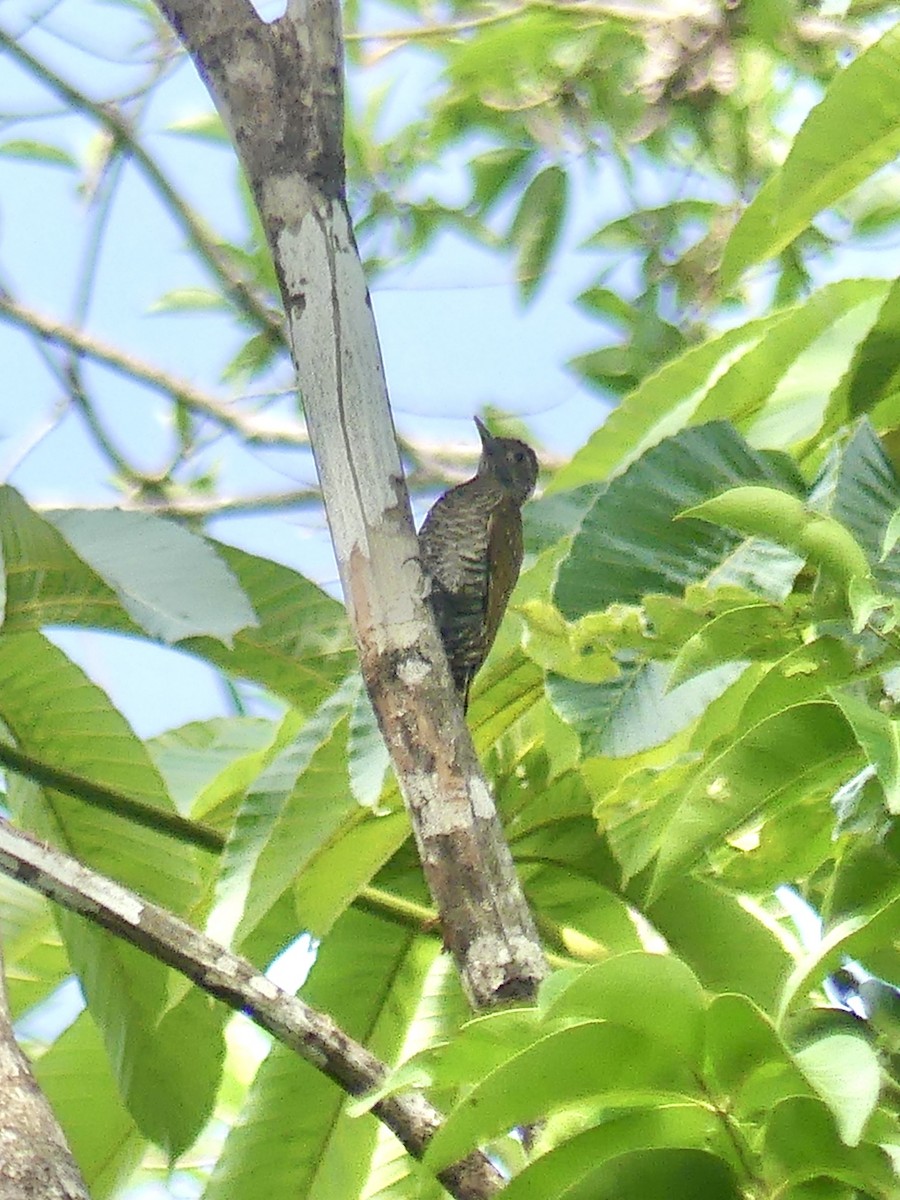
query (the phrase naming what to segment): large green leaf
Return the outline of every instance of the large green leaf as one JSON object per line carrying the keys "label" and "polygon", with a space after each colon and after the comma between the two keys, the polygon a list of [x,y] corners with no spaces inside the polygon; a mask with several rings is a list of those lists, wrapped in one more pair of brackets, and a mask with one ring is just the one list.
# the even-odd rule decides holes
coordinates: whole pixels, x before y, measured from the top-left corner
{"label": "large green leaf", "polygon": [[767,1016],[744,995],[724,993],[714,997],[707,1012],[706,1033],[706,1065],[710,1081],[717,1094],[725,1098],[737,1117],[758,1119],[784,1098],[814,1094],[811,1087]]}
{"label": "large green leaf", "polygon": [[757,344],[766,331],[783,319],[785,314],[779,313],[747,323],[689,350],[648,378],[618,405],[603,425],[555,476],[547,489],[548,494],[555,494],[602,481],[622,471],[648,450],[692,423],[697,409],[712,387],[733,362]]}
{"label": "large green leaf", "polygon": [[211,638],[189,639],[180,644],[234,675],[257,681],[308,714],[335,689],[355,661],[343,606],[306,578],[286,567],[223,544],[214,543],[217,553],[231,569],[255,609],[259,626],[244,629],[236,635],[231,650]]}
{"label": "large green leaf", "polygon": [[870,411],[879,403],[898,391],[900,367],[900,282],[894,281],[883,300],[876,319],[865,337],[858,345],[849,370],[828,404],[835,420],[852,418]]}
{"label": "large green leaf", "polygon": [[5,486],[0,489],[0,527],[6,588],[5,629],[9,632],[40,628],[47,625],[84,625],[126,632],[139,632],[139,626],[125,611],[113,589],[77,555],[51,523],[33,511],[13,488]]}
{"label": "large green leaf", "polygon": [[776,714],[823,697],[829,689],[853,679],[859,671],[854,651],[847,643],[837,638],[825,635],[806,645],[796,648],[777,661],[761,678],[747,697],[740,719],[742,727],[749,728]]}
{"label": "large green leaf", "polygon": [[146,1143],[121,1100],[115,1079],[108,1064],[101,1039],[89,1013],[84,1012],[75,1021],[34,1064],[34,1074],[62,1127],[69,1145],[94,1200],[100,1200],[115,1193],[125,1182],[140,1159]]}
{"label": "large green leaf", "polygon": [[215,553],[209,542],[175,523],[146,513],[121,511],[58,510],[45,515],[77,553],[114,590],[127,614],[150,636],[169,644],[194,636],[209,635],[229,645],[237,631],[256,624],[256,618],[249,601],[231,571]]}
{"label": "large green leaf", "polygon": [[727,417],[754,446],[784,449],[815,437],[822,425],[830,392],[840,380],[857,345],[868,333],[888,286],[881,280],[843,280],[821,288],[800,304],[784,312],[782,318],[726,370],[697,407],[691,424]]}
{"label": "large green leaf", "polygon": [[895,594],[900,594],[900,548],[895,546],[882,561],[882,549],[890,520],[900,506],[900,482],[870,423],[863,418],[840,451],[830,493],[823,497],[831,514],[850,529],[867,553],[876,579]]}
{"label": "large green leaf", "polygon": [[583,756],[588,757],[603,755],[626,758],[666,742],[688,726],[740,676],[744,664],[727,664],[705,672],[670,691],[666,689],[672,672],[670,665],[650,661],[623,666],[618,677],[608,683],[588,684],[554,675],[547,676],[548,696],[555,710],[579,735]]}
{"label": "large green leaf", "polygon": [[802,1047],[795,1055],[798,1065],[814,1089],[828,1106],[835,1119],[841,1139],[847,1146],[858,1146],[863,1130],[877,1104],[881,1082],[878,1056],[867,1039],[859,1033],[829,1030]]}
{"label": "large green leaf", "polygon": [[709,991],[742,993],[768,1012],[774,1012],[780,999],[785,980],[794,963],[781,937],[736,897],[709,881],[687,877],[673,882],[661,898],[641,909],[680,959],[690,967]]}
{"label": "large green leaf", "polygon": [[427,1149],[425,1162],[436,1171],[461,1157],[474,1146],[519,1124],[528,1124],[559,1109],[589,1100],[603,1101],[613,1106],[656,1092],[690,1095],[693,1089],[690,1073],[673,1063],[664,1042],[652,1040],[630,1028],[604,1021],[585,1021],[550,1032],[506,1060],[479,1081],[449,1115]]}
{"label": "large green leaf", "polygon": [[568,1195],[568,1188],[591,1177],[598,1165],[625,1153],[660,1147],[678,1147],[707,1149],[713,1146],[723,1158],[729,1152],[721,1128],[712,1114],[700,1104],[671,1103],[620,1114],[563,1142],[555,1148],[537,1158],[507,1184],[503,1191],[504,1200],[533,1200]]}
{"label": "large green leaf", "polygon": [[280,722],[248,717],[216,718],[201,722],[194,722],[159,735],[148,743],[148,749],[180,811],[221,829],[229,827],[240,796],[285,743],[296,735],[302,720],[295,714],[290,713]]}
{"label": "large green leaf", "polygon": [[558,1196],[563,1200],[700,1200],[741,1200],[745,1194],[732,1167],[725,1160],[702,1149],[682,1148],[655,1148],[636,1150],[610,1158]]}
{"label": "large green leaf", "polygon": [[[212,1108],[222,1057],[220,1014],[192,1037],[192,1066],[186,1070],[183,1048],[158,1030],[167,1006],[171,972],[161,964],[78,917],[60,911],[58,919],[71,963],[79,975],[93,1017],[100,1029],[124,1096],[143,1133],[175,1154],[190,1144]],[[172,804],[146,750],[102,692],[54,646],[36,632],[0,635],[0,717],[24,751],[165,810]],[[13,779],[9,799],[21,823],[85,862],[177,913],[187,913],[198,897],[200,880],[195,849],[74,799]],[[165,1020],[177,1021],[180,1005],[176,1005]],[[190,993],[180,1003],[190,1007],[196,1003]]]}
{"label": "large green leaf", "polygon": [[842,695],[838,693],[833,697],[849,722],[861,748],[874,768],[883,789],[887,810],[894,815],[900,813],[900,724],[878,709],[850,695]]}
{"label": "large green leaf", "polygon": [[11,1011],[16,1018],[52,993],[71,972],[49,902],[41,894],[4,875],[0,879],[0,939],[7,992]]}
{"label": "large green leaf", "polygon": [[664,1044],[672,1056],[699,1070],[703,1038],[705,998],[700,984],[689,968],[672,955],[632,953],[612,957],[578,974],[562,990],[555,990],[543,1014],[546,1021],[589,1017],[606,1020],[635,1030],[647,1038]]}
{"label": "large green leaf", "polygon": [[740,536],[692,519],[676,520],[678,513],[739,484],[764,483],[801,493],[803,486],[795,471],[781,460],[755,452],[731,426],[721,421],[696,428],[688,429],[654,447],[599,495],[584,519],[559,570],[554,598],[559,609],[570,619],[605,608],[613,602],[638,603],[646,593],[680,594],[688,584],[706,579],[743,540]]}
{"label": "large green leaf", "polygon": [[250,786],[242,800],[221,862],[214,909],[210,919],[211,933],[225,941],[234,938],[253,959],[264,962],[304,929],[322,935],[409,835],[408,819],[402,809],[378,817],[354,798],[350,785],[347,755],[350,711],[359,683],[354,678],[330,698]]}
{"label": "large green leaf", "polygon": [[243,797],[221,861],[210,932],[228,943],[240,929],[239,941],[247,937],[302,870],[308,859],[324,846],[344,824],[361,810],[351,795],[346,771],[347,717],[354,689],[345,688],[324,704],[273,762],[256,778]]}
{"label": "large green leaf", "polygon": [[719,848],[727,835],[734,832],[764,810],[770,812],[811,795],[828,798],[858,765],[859,749],[843,714],[832,704],[812,703],[789,709],[752,728],[737,739],[733,745],[703,767],[667,821],[661,837],[651,894],[658,896],[707,852]]}
{"label": "large green leaf", "polygon": [[[237,631],[230,649],[216,637],[188,637],[183,629],[179,645],[236,676],[250,679],[283,696],[305,712],[311,712],[340,683],[354,662],[343,606],[301,575],[289,568],[208,539],[192,537],[191,546],[200,546],[203,561],[210,564],[212,554],[231,592],[249,599],[259,624]],[[31,510],[13,488],[0,488],[0,532],[7,583],[6,630],[19,631],[53,625],[70,625],[130,633],[143,632],[112,586],[75,553],[53,524]],[[194,612],[198,628],[209,629],[210,610],[218,604],[218,591],[194,598],[206,614]],[[86,514],[67,512],[64,523],[79,530],[75,517]],[[165,619],[159,633],[175,634],[175,626]],[[169,580],[170,591],[177,591],[178,580]],[[194,578],[189,566],[184,573],[188,580]]]}
{"label": "large green leaf", "polygon": [[[764,1154],[768,1174],[774,1184],[815,1179],[837,1180],[861,1190],[865,1194],[891,1200],[896,1194],[896,1177],[884,1152],[872,1146],[847,1146],[840,1140],[834,1119],[824,1102],[816,1098],[800,1096],[786,1099],[774,1107],[766,1124]],[[831,1190],[830,1195],[845,1195],[845,1189]]]}
{"label": "large green leaf", "polygon": [[783,167],[767,181],[736,225],[726,246],[722,267],[722,286],[728,289],[746,267],[777,254],[799,236],[820,211],[828,207],[879,168],[892,161],[900,150],[900,30],[896,25],[834,77],[822,102],[812,110],[798,133]]}

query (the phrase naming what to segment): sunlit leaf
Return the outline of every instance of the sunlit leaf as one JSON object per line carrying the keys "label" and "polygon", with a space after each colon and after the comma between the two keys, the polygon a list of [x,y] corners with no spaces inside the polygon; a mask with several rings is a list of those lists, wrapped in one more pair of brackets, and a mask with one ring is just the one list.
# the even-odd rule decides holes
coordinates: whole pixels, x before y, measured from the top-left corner
{"label": "sunlit leaf", "polygon": [[821,103],[811,112],[797,136],[782,169],[769,179],[736,225],[726,248],[722,269],[722,285],[729,288],[747,266],[773,256],[799,236],[815,216],[883,165],[892,161],[900,149],[900,31],[894,26],[835,77]]}

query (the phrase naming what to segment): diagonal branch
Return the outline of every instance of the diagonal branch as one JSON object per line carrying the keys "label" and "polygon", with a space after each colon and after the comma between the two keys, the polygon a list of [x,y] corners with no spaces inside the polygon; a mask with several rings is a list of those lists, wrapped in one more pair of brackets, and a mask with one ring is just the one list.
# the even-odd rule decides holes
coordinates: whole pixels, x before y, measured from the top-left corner
{"label": "diagonal branch", "polygon": [[282,424],[267,426],[264,419],[243,414],[234,406],[194,387],[189,383],[72,326],[20,303],[0,290],[0,318],[45,340],[65,347],[173,399],[199,416],[206,417],[238,433],[248,442],[268,445],[308,447],[308,438],[302,430]]}
{"label": "diagonal branch", "polygon": [[[0,870],[172,967],[235,1011],[242,1012],[351,1095],[359,1096],[382,1085],[389,1071],[383,1062],[343,1032],[331,1018],[278,988],[247,960],[231,952],[170,913],[0,819]],[[439,1112],[417,1093],[405,1093],[378,1100],[372,1110],[413,1156],[420,1159],[442,1120]],[[484,1155],[476,1152],[437,1176],[450,1193],[462,1200],[481,1200],[498,1192],[504,1180]]]}

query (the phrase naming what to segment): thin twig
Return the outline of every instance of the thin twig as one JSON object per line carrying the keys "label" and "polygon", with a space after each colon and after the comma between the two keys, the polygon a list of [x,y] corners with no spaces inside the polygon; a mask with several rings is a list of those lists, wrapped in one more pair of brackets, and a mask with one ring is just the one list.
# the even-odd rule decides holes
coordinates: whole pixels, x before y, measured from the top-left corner
{"label": "thin twig", "polygon": [[266,428],[264,420],[257,415],[247,416],[231,405],[195,388],[191,384],[70,325],[17,302],[10,295],[0,292],[0,317],[41,338],[69,348],[184,405],[191,410],[233,430],[249,442],[271,446],[309,446],[308,436],[302,428],[283,425]]}
{"label": "thin twig", "polygon": [[251,287],[230,268],[226,258],[204,224],[194,213],[151,155],[143,147],[129,124],[114,106],[91,99],[26,50],[17,40],[4,30],[0,30],[0,45],[15,59],[39,78],[41,82],[73,108],[89,116],[106,129],[129,154],[145,175],[206,266],[222,285],[225,292],[255,327],[267,331],[280,342],[284,342],[283,325],[277,313],[255,294]]}

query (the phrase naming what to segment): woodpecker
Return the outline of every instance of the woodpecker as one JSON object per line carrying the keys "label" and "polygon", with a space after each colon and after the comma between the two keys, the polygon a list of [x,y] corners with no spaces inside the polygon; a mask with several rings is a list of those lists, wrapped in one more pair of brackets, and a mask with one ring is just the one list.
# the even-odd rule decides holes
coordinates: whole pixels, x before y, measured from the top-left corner
{"label": "woodpecker", "polygon": [[534,491],[539,470],[536,453],[521,440],[492,436],[477,416],[475,420],[483,448],[475,477],[443,494],[429,511],[418,535],[422,564],[431,584],[430,601],[445,649],[456,689],[466,710],[473,677],[484,662],[496,636],[521,567],[523,552],[521,507]]}

